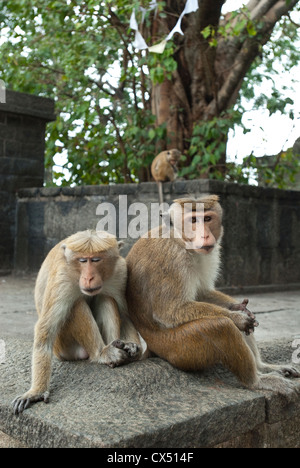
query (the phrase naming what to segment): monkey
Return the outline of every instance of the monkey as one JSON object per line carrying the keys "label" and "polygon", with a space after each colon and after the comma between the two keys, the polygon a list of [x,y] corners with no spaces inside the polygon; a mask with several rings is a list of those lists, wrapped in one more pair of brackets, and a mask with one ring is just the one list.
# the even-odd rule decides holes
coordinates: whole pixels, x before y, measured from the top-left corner
{"label": "monkey", "polygon": [[[234,374],[244,386],[251,389],[274,390],[280,393],[292,394],[296,388],[295,384],[285,377],[300,377],[298,370],[287,366],[268,365],[262,362],[258,348],[254,338],[254,330],[259,325],[254,314],[249,311],[247,298],[240,303],[214,288],[220,271],[220,262],[221,242],[224,230],[222,223],[223,212],[217,195],[204,195],[198,199],[177,199],[168,211],[169,223],[154,229],[138,240],[127,255],[128,278],[126,294],[129,313],[134,325],[146,342],[151,353],[167,361],[174,366],[184,371],[200,371],[221,363]],[[188,228],[183,230],[183,224]]]}
{"label": "monkey", "polygon": [[126,260],[120,256],[118,243],[114,235],[99,231],[87,230],[73,235],[57,244],[50,252],[42,265],[36,280],[35,293],[35,301],[38,317],[35,329],[32,363],[32,382],[30,390],[13,401],[15,415],[21,413],[33,403],[40,401],[48,403],[51,372],[52,354],[61,360],[69,361],[76,360],[86,360],[114,367],[140,359],[142,355],[141,341],[128,315],[125,294],[127,275]]}
{"label": "monkey", "polygon": [[178,170],[177,165],[180,159],[181,154],[179,150],[175,149],[164,151],[157,155],[153,161],[151,167],[151,172],[154,179],[157,182],[158,188],[160,205],[163,203],[163,196],[162,183],[168,181],[172,182],[176,179]]}

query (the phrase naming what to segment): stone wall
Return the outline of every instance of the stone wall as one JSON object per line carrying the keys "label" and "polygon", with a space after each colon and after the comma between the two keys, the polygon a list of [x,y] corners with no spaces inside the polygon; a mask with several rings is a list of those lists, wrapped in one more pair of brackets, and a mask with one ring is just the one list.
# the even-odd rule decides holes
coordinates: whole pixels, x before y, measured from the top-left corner
{"label": "stone wall", "polygon": [[[196,181],[180,181],[164,185],[165,200],[168,204],[174,199],[187,195],[198,196],[203,193],[219,194],[224,211],[225,236],[223,242],[223,268],[218,286],[237,287],[277,284],[282,285],[300,282],[300,192],[286,191],[230,184],[216,181],[198,180]],[[15,260],[15,270],[37,270],[48,252],[56,243],[72,233],[89,228],[95,229],[100,218],[96,213],[97,207],[104,202],[113,203],[118,211],[119,195],[127,195],[128,207],[132,202],[154,203],[158,200],[156,183],[143,183],[139,185],[95,186],[68,188],[44,188],[24,189],[19,191],[17,206],[17,226]],[[124,256],[136,240],[125,239]],[[128,216],[128,223],[133,217]],[[124,216],[124,209],[120,215]]]}
{"label": "stone wall", "polygon": [[1,234],[0,251],[0,271],[10,270],[13,265],[14,249],[16,193],[19,189],[26,187],[42,187],[44,180],[44,156],[46,123],[55,119],[53,100],[11,91],[6,91],[6,103],[0,103],[0,230]]}

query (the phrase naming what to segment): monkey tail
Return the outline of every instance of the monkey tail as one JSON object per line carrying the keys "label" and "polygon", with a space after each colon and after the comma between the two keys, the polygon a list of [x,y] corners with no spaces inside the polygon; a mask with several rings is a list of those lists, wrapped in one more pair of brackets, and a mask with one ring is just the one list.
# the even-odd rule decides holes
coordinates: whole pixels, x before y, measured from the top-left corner
{"label": "monkey tail", "polygon": [[158,187],[159,201],[160,205],[162,205],[164,201],[163,198],[163,184],[160,180],[159,182],[157,182]]}
{"label": "monkey tail", "polygon": [[229,318],[212,316],[203,318],[183,324],[177,327],[164,329],[158,328],[154,329],[146,328],[140,330],[150,350],[160,357],[166,360],[176,367],[186,371],[198,371],[215,365],[220,363],[234,373],[244,385],[251,387],[255,382],[257,378],[257,370],[254,356],[244,339],[242,334]]}

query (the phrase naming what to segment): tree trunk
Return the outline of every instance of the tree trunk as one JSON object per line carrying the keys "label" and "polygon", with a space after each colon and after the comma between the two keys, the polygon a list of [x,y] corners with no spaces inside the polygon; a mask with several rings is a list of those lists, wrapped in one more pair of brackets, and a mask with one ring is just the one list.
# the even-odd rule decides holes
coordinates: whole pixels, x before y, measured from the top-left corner
{"label": "tree trunk", "polygon": [[[198,11],[185,16],[182,22],[182,28],[184,36],[177,34],[174,38],[176,49],[174,56],[177,63],[177,70],[173,73],[171,81],[167,79],[161,84],[152,85],[152,110],[156,117],[158,126],[166,122],[167,128],[168,141],[162,149],[175,148],[184,151],[189,148],[194,126],[202,122],[206,122],[211,120],[232,107],[236,101],[245,76],[254,60],[259,53],[261,47],[269,40],[276,22],[296,5],[299,0],[250,0],[248,4],[248,22],[238,35],[229,34],[226,38],[220,35],[219,26],[226,26],[226,31],[232,31],[236,25],[246,17],[244,13],[234,17],[230,14],[221,17],[221,10],[226,0],[200,0]],[[154,42],[166,36],[175,25],[187,1],[176,0],[167,0],[165,10],[166,18],[157,17],[153,19],[152,30],[157,34],[153,35]],[[247,28],[251,21],[256,29],[257,35],[250,35]],[[210,33],[209,37],[204,38],[202,31],[210,26]],[[226,158],[226,153],[218,163],[225,166]],[[227,135],[221,137],[226,139]]]}

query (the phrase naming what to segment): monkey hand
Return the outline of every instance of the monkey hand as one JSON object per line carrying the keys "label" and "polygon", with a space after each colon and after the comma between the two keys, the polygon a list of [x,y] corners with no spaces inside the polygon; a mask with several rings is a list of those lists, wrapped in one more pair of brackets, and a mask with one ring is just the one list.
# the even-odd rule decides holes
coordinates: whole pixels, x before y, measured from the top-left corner
{"label": "monkey hand", "polygon": [[32,404],[40,401],[44,401],[46,403],[50,402],[49,401],[49,391],[46,391],[42,393],[33,393],[32,391],[28,391],[27,393],[14,399],[12,403],[15,415],[22,413],[25,410]]}
{"label": "monkey hand", "polygon": [[[229,305],[229,309],[232,311],[240,311],[244,312],[248,314],[251,313],[247,308],[249,301],[248,299],[244,299],[242,303],[234,303]],[[254,318],[254,314],[252,314],[253,316]]]}
{"label": "monkey hand", "polygon": [[135,343],[127,342],[120,340],[115,340],[109,345],[104,348],[101,354],[100,358],[100,362],[107,365],[112,368],[134,361],[139,359],[141,355],[142,351],[141,347]]}
{"label": "monkey hand", "polygon": [[232,312],[231,317],[231,318],[237,327],[240,331],[245,332],[246,335],[251,335],[249,334],[254,333],[254,329],[259,326],[259,324],[256,319],[255,315],[246,309],[246,314],[238,312]]}
{"label": "monkey hand", "polygon": [[253,322],[253,328],[249,328],[251,329],[247,332],[246,330],[246,334],[248,335],[252,332],[250,331],[254,332],[254,328],[259,326],[259,324],[257,320],[256,319],[255,314],[254,314],[246,308],[249,302],[249,300],[248,299],[244,299],[242,303],[235,303],[230,305],[229,308],[232,311],[240,311],[245,313]]}

